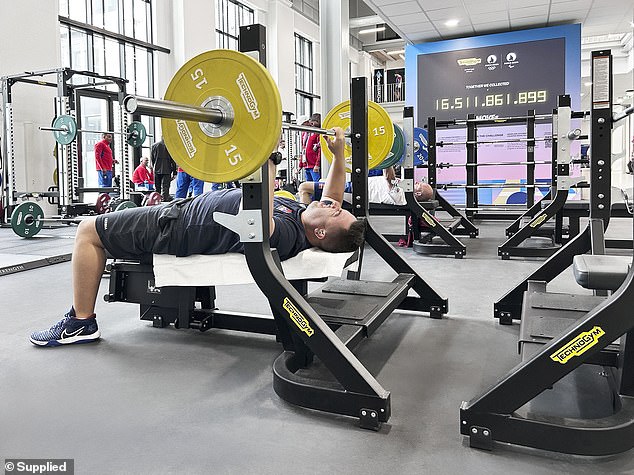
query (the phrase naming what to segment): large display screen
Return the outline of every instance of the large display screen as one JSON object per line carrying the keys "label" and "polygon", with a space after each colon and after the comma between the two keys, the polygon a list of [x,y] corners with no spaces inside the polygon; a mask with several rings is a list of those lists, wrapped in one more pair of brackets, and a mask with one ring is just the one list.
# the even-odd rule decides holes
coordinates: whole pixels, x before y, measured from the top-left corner
{"label": "large display screen", "polygon": [[[524,117],[531,108],[538,114],[550,114],[556,106],[558,94],[570,94],[572,110],[581,111],[580,83],[581,79],[581,26],[576,24],[523,30],[409,45],[405,47],[406,98],[404,104],[414,106],[415,122],[419,127],[426,127],[428,117],[432,116],[439,120],[465,120],[470,113],[482,118]],[[477,127],[478,153],[478,184],[485,185],[477,191],[479,204],[503,205],[525,202],[527,193],[527,166],[512,164],[527,161],[529,149],[526,145],[527,129],[525,123],[510,124],[504,122],[494,125]],[[535,123],[536,144],[533,149],[535,162],[536,198],[547,192],[551,173],[551,124],[548,119]],[[449,168],[437,169],[438,183],[461,185],[466,184],[466,146],[457,144],[437,148],[437,162],[452,164]],[[462,126],[437,129],[437,141],[452,142],[466,142],[466,128]],[[465,189],[458,187],[440,191],[453,204],[466,203]],[[416,170],[416,178],[423,178],[428,170],[421,168]],[[573,155],[577,153],[573,145]]]}
{"label": "large display screen", "polygon": [[419,82],[418,105],[419,123],[432,115],[438,120],[463,119],[469,114],[490,118],[517,116],[524,116],[530,108],[538,114],[551,112],[557,105],[557,96],[565,93],[565,38],[553,38],[533,41],[505,44],[418,55],[417,73]]}

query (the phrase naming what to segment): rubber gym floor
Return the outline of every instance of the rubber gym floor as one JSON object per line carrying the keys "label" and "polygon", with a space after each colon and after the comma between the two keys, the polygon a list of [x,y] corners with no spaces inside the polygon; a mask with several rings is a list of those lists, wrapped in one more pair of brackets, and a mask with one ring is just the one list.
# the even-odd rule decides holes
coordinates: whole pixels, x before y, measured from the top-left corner
{"label": "rubber gym floor", "polygon": [[[0,277],[2,320],[0,328],[0,458],[74,458],[76,473],[273,474],[347,473],[454,474],[634,473],[634,451],[602,458],[571,456],[499,444],[492,452],[471,449],[459,432],[459,403],[477,396],[518,363],[517,344],[519,325],[499,326],[492,316],[493,302],[542,263],[541,259],[498,260],[495,249],[504,239],[504,222],[480,222],[480,238],[462,238],[468,249],[466,258],[420,256],[409,249],[398,250],[440,294],[449,299],[449,313],[441,321],[409,312],[396,312],[355,353],[392,397],[392,418],[377,432],[358,429],[357,420],[295,407],[281,400],[273,391],[271,366],[281,349],[273,337],[214,330],[203,333],[194,330],[158,329],[139,319],[137,305],[103,302],[109,279],[104,277],[96,306],[103,338],[99,343],[49,349],[36,348],[28,342],[29,332],[47,328],[61,317],[71,303],[71,264],[67,262]],[[8,228],[0,229],[0,267],[72,251],[74,227],[44,230],[32,240],[20,239]],[[217,288],[219,308],[258,313],[269,306],[255,285]],[[374,280],[391,279],[394,274],[372,250],[366,251],[363,277]],[[574,282],[570,268],[550,285],[553,290],[584,292]],[[378,229],[385,232],[400,232],[403,218],[374,217]],[[617,226],[631,238],[631,220],[625,220]]]}

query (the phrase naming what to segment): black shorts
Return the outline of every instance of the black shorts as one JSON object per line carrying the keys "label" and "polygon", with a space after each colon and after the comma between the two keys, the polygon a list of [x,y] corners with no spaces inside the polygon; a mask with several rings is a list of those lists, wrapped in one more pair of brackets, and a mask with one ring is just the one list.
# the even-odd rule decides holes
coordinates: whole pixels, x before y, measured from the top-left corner
{"label": "black shorts", "polygon": [[98,216],[95,222],[97,232],[106,250],[115,258],[127,258],[138,259],[154,254],[168,254],[173,253],[172,248],[177,245],[171,237],[172,224],[179,214],[178,200],[168,203],[154,206],[131,208]]}

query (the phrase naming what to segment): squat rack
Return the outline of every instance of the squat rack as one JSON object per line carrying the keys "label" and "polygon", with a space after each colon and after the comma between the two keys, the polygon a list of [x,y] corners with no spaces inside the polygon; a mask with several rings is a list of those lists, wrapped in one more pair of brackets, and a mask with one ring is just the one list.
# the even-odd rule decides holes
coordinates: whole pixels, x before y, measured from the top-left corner
{"label": "squat rack", "polygon": [[[0,78],[2,94],[2,112],[3,129],[0,135],[2,139],[2,194],[0,198],[0,206],[4,211],[1,221],[7,222],[20,197],[31,196],[48,198],[50,204],[57,204],[61,216],[73,216],[86,213],[87,209],[80,201],[84,193],[94,191],[117,192],[124,198],[130,195],[129,179],[130,175],[129,150],[124,141],[119,141],[120,146],[119,155],[122,165],[121,184],[117,187],[93,189],[84,187],[79,178],[79,158],[80,148],[76,139],[67,145],[56,144],[57,150],[57,170],[58,180],[57,189],[51,186],[46,192],[22,192],[17,189],[15,170],[16,153],[14,139],[14,126],[13,87],[20,83],[57,88],[57,95],[55,102],[56,115],[69,115],[76,119],[78,92],[91,89],[94,93],[114,98],[120,105],[126,95],[127,80],[119,77],[102,75],[89,71],[80,71],[63,67],[4,76]],[[70,80],[76,76],[82,76],[94,81],[88,84],[73,85]],[[120,115],[120,129],[125,131],[129,121],[128,115],[122,111]],[[97,89],[97,87],[113,84],[118,88],[117,93]],[[107,129],[112,130],[115,124],[109,123]],[[52,75],[54,79],[44,79]]]}

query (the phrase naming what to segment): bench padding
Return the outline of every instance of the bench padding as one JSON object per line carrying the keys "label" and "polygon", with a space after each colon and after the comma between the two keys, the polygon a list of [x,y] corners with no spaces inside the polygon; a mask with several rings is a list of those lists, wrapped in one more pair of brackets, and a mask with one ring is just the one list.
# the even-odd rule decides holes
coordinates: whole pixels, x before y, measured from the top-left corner
{"label": "bench padding", "polygon": [[[255,282],[248,268],[245,256],[239,253],[229,253],[220,255],[195,255],[184,257],[177,257],[170,255],[153,255],[153,262],[156,287],[171,286],[207,286],[249,284]],[[283,272],[288,280],[317,279],[332,276],[340,276],[347,261],[354,253],[329,253],[316,248],[310,248],[287,260],[282,262]]]}
{"label": "bench padding", "polygon": [[616,290],[623,282],[627,274],[632,263],[632,257],[628,256],[600,255],[585,255],[578,255],[573,258],[573,270],[576,281],[585,288],[597,290]]}

